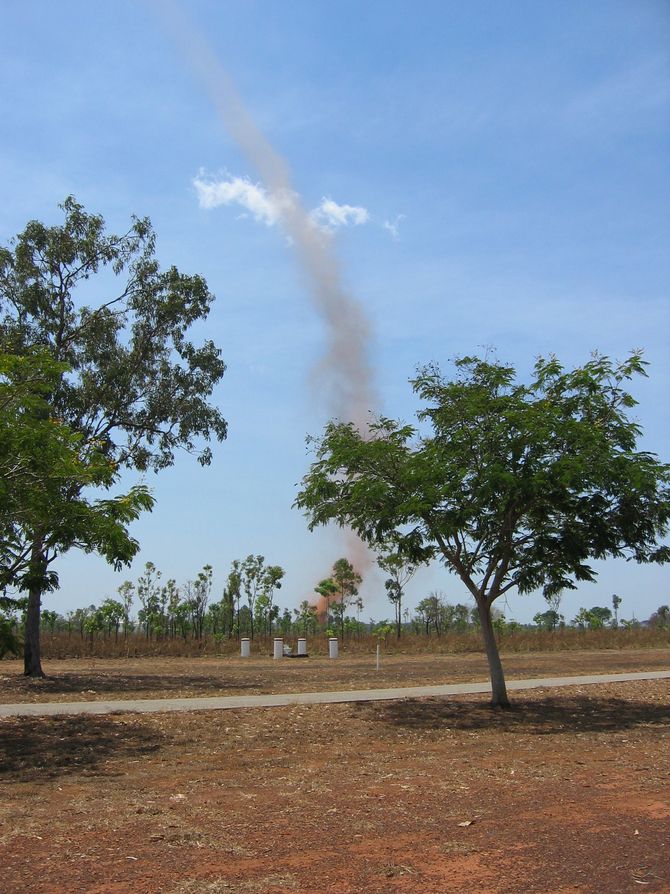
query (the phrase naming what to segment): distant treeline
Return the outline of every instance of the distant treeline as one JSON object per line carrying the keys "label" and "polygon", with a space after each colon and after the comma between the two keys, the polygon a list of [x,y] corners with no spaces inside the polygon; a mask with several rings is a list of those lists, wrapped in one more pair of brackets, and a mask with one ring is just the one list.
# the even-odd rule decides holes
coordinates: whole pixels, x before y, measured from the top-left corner
{"label": "distant treeline", "polygon": [[[479,614],[474,606],[449,602],[443,593],[434,592],[420,601],[413,611],[402,607],[402,590],[387,580],[386,589],[395,618],[361,621],[363,603],[357,589],[362,579],[347,559],[338,559],[330,576],[314,586],[316,605],[304,599],[296,609],[280,608],[273,601],[285,573],[280,566],[267,565],[263,556],[249,555],[244,561],[234,561],[221,598],[212,600],[212,567],[208,565],[181,587],[172,579],[162,584],[162,574],[150,561],[136,582],[126,581],[118,589],[116,597],[62,614],[48,608],[42,612],[42,638],[45,657],[72,657],[80,655],[174,655],[235,653],[241,637],[250,637],[256,651],[268,650],[270,639],[277,634],[289,640],[305,635],[310,639],[312,651],[325,650],[328,636],[338,635],[343,647],[358,650],[382,642],[386,649],[476,651],[480,646]],[[644,622],[619,618],[620,597],[614,595],[610,607],[581,608],[569,623],[560,612],[560,599],[534,617],[533,624],[522,624],[493,609],[493,625],[501,647],[517,651],[562,648],[600,647],[607,648],[666,644],[670,638],[670,608],[663,604]],[[0,618],[4,630],[5,652],[19,653],[26,617],[23,599],[7,600]],[[136,601],[141,608],[133,613]]]}

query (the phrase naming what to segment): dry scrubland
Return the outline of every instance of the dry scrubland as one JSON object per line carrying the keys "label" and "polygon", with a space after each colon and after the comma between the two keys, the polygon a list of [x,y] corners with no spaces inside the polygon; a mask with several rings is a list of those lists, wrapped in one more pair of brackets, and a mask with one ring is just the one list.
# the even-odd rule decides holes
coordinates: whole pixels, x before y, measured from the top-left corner
{"label": "dry scrubland", "polygon": [[[482,696],[185,714],[5,719],[0,722],[3,799],[0,806],[0,860],[5,894],[215,894],[245,892],[477,894],[595,894],[639,891],[670,892],[670,682],[650,681],[514,693],[514,711],[492,713]],[[23,681],[17,661],[0,663],[1,701],[57,700],[277,691],[432,683],[485,678],[485,664],[479,655],[387,655],[378,674],[371,654],[273,663],[269,658],[103,660],[46,662],[48,681]],[[670,668],[670,649],[620,651],[508,654],[504,660],[509,677]]]}
{"label": "dry scrubland", "polygon": [[[135,634],[128,637],[109,635],[81,636],[76,632],[51,634],[42,631],[42,656],[48,659],[89,658],[167,657],[228,656],[239,654],[239,643],[234,639],[216,639],[206,634],[201,640],[189,638],[151,639]],[[549,632],[532,628],[503,633],[498,638],[502,654],[509,653],[657,648],[670,647],[670,628],[641,628],[603,628],[595,630],[567,628]],[[404,634],[399,641],[392,634],[381,642],[384,654],[420,654],[481,653],[483,646],[480,632],[474,628],[465,632],[448,632],[438,636]],[[366,635],[358,637],[347,637],[342,649],[349,655],[364,655],[375,651],[378,641],[375,636]],[[328,637],[323,634],[308,635],[309,652],[313,655],[328,655]],[[252,654],[269,655],[273,651],[270,637],[258,637],[252,644]],[[298,633],[285,638],[295,646]]]}

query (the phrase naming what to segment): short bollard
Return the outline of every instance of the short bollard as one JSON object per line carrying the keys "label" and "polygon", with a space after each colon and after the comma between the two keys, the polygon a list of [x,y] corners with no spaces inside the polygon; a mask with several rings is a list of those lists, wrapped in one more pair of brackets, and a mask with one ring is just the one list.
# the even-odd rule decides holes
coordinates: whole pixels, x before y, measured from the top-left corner
{"label": "short bollard", "polygon": [[335,636],[328,639],[329,653],[329,658],[334,659],[338,658],[339,651],[338,650],[338,640]]}
{"label": "short bollard", "polygon": [[242,658],[250,658],[250,638],[241,638],[241,651],[240,653]]}
{"label": "short bollard", "polygon": [[274,637],[274,646],[273,659],[281,659],[283,656],[283,638],[279,637]]}
{"label": "short bollard", "polygon": [[306,638],[298,638],[297,643],[297,655],[307,655],[307,645]]}

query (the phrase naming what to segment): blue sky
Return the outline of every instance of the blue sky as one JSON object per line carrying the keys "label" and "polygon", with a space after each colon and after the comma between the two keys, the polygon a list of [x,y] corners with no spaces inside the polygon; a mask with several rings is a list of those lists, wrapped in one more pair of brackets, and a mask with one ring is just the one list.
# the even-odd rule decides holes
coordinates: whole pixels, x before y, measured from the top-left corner
{"label": "blue sky", "polygon": [[[417,406],[407,382],[417,365],[495,346],[499,357],[526,373],[537,355],[554,352],[567,364],[582,363],[593,349],[618,357],[641,346],[650,364],[650,378],[635,385],[645,446],[668,459],[670,174],[670,7],[663,0],[506,2],[228,2],[201,1],[184,5],[235,86],[255,124],[289,166],[292,185],[306,210],[321,209],[345,285],[371,322],[370,358],[381,411],[410,421]],[[143,547],[132,568],[117,575],[100,559],[73,555],[60,562],[61,591],[49,599],[60,612],[110,596],[150,560],[181,584],[210,562],[218,597],[231,562],[253,551],[288,570],[279,603],[295,607],[345,550],[337,531],[311,533],[291,503],[308,463],[303,437],[320,431],[331,407],[316,369],[328,341],[288,236],[268,215],[259,173],[240,150],[196,73],[170,35],[161,3],[7,2],[3,10],[0,242],[4,244],[31,218],[57,222],[57,204],[71,193],[90,210],[102,212],[112,230],[121,230],[132,213],[149,216],[156,227],[160,260],[205,275],[218,300],[204,331],[220,345],[229,368],[215,396],[231,428],[208,470],[183,455],[172,469],[148,479],[157,497],[156,509],[133,527]],[[623,596],[622,615],[644,617],[670,598],[667,569],[613,562],[603,565],[598,583],[564,595],[562,611],[571,618],[580,605],[609,604],[612,592]],[[436,588],[452,602],[464,598],[462,586],[438,567],[419,573],[407,591],[410,606]],[[369,571],[364,586],[365,616],[390,616],[380,577]],[[528,621],[544,604],[534,596],[510,598],[507,615]],[[219,205],[204,208],[197,181],[220,185]]]}

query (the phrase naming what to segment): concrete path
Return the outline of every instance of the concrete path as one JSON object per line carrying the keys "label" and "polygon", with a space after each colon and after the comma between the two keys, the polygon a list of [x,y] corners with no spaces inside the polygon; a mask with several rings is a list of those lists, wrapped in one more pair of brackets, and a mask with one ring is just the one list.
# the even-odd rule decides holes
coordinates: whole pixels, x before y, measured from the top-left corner
{"label": "concrete path", "polygon": [[[411,698],[449,696],[476,693],[490,693],[490,683],[475,682],[434,686],[423,686],[403,688],[313,692],[249,696],[207,697],[152,699],[135,699],[108,701],[93,701],[9,704],[0,704],[0,717],[25,716],[47,716],[73,714],[107,714],[115,712],[130,712],[145,713],[273,707],[293,705],[392,700]],[[507,682],[508,690],[547,688],[670,678],[670,670],[632,673],[512,680]]]}

